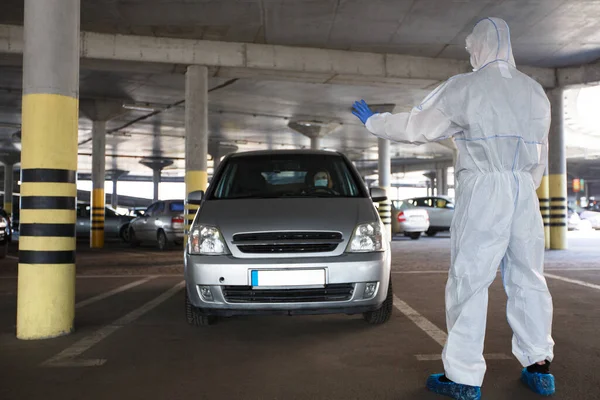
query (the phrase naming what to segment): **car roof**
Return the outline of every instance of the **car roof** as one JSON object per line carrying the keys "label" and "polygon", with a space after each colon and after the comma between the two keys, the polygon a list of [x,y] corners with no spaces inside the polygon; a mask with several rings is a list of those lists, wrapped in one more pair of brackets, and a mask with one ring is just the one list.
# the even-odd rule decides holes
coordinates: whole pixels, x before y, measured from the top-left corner
{"label": "car roof", "polygon": [[343,155],[339,152],[330,151],[324,150],[295,149],[293,150],[263,150],[242,152],[234,153],[229,155],[230,158],[236,158],[248,156],[275,155],[328,155],[341,156]]}

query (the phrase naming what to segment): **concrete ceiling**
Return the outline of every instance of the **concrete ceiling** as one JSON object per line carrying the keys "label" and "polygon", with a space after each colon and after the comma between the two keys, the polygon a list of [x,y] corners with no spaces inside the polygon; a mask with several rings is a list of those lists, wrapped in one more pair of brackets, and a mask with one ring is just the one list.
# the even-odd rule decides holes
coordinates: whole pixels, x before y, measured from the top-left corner
{"label": "concrete ceiling", "polygon": [[[497,16],[506,19],[511,27],[515,58],[521,64],[549,67],[576,65],[600,59],[600,34],[596,24],[600,14],[600,2],[581,0],[322,0],[277,1],[269,0],[82,0],[81,29],[87,31],[253,43],[260,43],[405,54],[439,58],[468,59],[464,46],[464,39],[476,21],[485,16]],[[350,113],[350,106],[355,99],[364,98],[371,103],[393,103],[399,111],[418,101],[439,82],[422,80],[391,88],[335,85],[249,79],[239,79],[209,94],[210,138],[212,143],[234,144],[242,150],[309,146],[309,139],[289,129],[287,125],[290,120],[333,122],[341,125],[322,141],[322,147],[343,150],[356,159],[375,159],[377,142]],[[138,163],[142,157],[169,157],[176,161],[164,174],[179,176],[183,175],[184,135],[184,77],[182,68],[84,60],[81,65],[80,95],[82,99],[117,99],[126,103],[148,103],[158,112],[151,116],[149,111],[128,111],[108,123],[107,154],[107,169],[123,169],[137,175],[150,175],[151,171]],[[0,150],[18,151],[22,75],[19,59],[0,58]],[[393,144],[392,151],[395,158],[449,158],[451,151],[438,143],[419,147]],[[79,168],[83,173],[91,170],[90,121],[81,115],[79,136],[80,146]],[[23,25],[23,0],[3,0],[0,6],[0,24]],[[581,148],[570,147],[570,157],[584,157]],[[226,79],[210,78],[210,88],[227,83]],[[584,155],[600,153],[600,145]]]}

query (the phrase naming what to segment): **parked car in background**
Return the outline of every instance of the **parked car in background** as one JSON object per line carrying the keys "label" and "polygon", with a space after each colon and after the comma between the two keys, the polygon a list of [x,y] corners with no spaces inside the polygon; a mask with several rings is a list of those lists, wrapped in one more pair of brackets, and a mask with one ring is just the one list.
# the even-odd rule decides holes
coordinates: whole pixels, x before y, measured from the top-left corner
{"label": "parked car in background", "polygon": [[572,231],[573,230],[579,230],[581,226],[582,221],[578,213],[573,210],[573,208],[569,207],[568,208],[568,213],[567,220],[568,230]]}
{"label": "parked car in background", "polygon": [[428,212],[430,225],[426,233],[429,236],[435,236],[438,232],[449,231],[454,213],[454,202],[450,197],[444,196],[433,196],[431,197],[423,197],[408,199],[406,201],[413,206],[424,209]]}
{"label": "parked car in background", "polygon": [[8,221],[4,216],[0,216],[0,259],[6,258],[8,251],[9,236],[6,231],[10,229],[10,225]]}
{"label": "parked car in background", "polygon": [[[126,242],[129,240],[129,224],[133,217],[120,214],[110,207],[105,207],[105,221],[104,225],[105,235],[106,238],[120,238]],[[91,205],[84,203],[77,204],[77,222],[76,233],[78,238],[90,238],[91,224]]]}
{"label": "parked car in background", "polygon": [[587,210],[578,206],[574,206],[573,208],[575,212],[577,212],[582,221],[589,221],[593,229],[600,230],[600,212]]}
{"label": "parked car in background", "polygon": [[420,208],[418,208],[405,200],[392,201],[392,234],[403,234],[411,239],[416,240],[420,238],[422,234],[428,230],[430,225],[429,216],[427,210]]}
{"label": "parked car in background", "polygon": [[4,230],[5,236],[6,236],[6,240],[8,243],[12,242],[12,222],[10,216],[4,209],[0,209],[0,217],[3,218],[5,223],[3,228],[0,224],[0,229]]}
{"label": "parked car in background", "polygon": [[184,238],[184,200],[167,200],[156,202],[150,205],[142,215],[132,220],[130,224],[129,235],[130,242],[134,247],[142,243],[156,243],[159,250],[165,250],[172,244],[182,245]]}
{"label": "parked car in background", "polygon": [[186,302],[186,319],[190,325],[209,325],[216,317],[252,314],[361,314],[369,324],[383,324],[389,320],[393,309],[393,296],[390,267],[391,257],[387,235],[373,203],[386,200],[385,192],[377,187],[368,191],[352,163],[342,153],[296,150],[292,151],[269,151],[231,154],[225,158],[206,194],[199,192],[189,193],[189,203],[201,205],[190,230],[185,258]]}

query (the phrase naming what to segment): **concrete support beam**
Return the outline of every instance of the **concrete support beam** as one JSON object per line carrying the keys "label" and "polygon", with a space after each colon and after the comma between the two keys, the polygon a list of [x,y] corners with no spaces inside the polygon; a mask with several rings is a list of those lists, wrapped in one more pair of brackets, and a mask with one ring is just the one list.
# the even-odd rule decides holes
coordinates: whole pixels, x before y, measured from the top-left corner
{"label": "concrete support beam", "polygon": [[207,168],[208,164],[208,68],[198,65],[189,65],[186,72],[185,95],[185,169],[186,198],[185,209],[185,244],[193,220],[199,206],[188,204],[187,199],[188,195],[195,191],[206,191],[208,184]]}
{"label": "concrete support beam", "polygon": [[5,211],[9,216],[12,221],[13,201],[13,197],[14,175],[14,164],[10,163],[4,163],[4,203],[3,207]]}
{"label": "concrete support beam", "polygon": [[391,197],[391,158],[390,141],[380,138],[378,140],[378,163],[379,187],[385,189],[388,199],[379,203],[379,215],[386,228],[386,233],[390,241],[392,237],[392,225],[391,202],[390,195]]}
{"label": "concrete support beam", "polygon": [[600,62],[595,62],[597,63],[583,65],[578,67],[573,67],[561,68],[557,70],[557,87],[577,86],[582,85],[598,84],[600,81]]}
{"label": "concrete support beam", "polygon": [[548,96],[550,100],[552,108],[552,115],[548,146],[549,148],[549,162],[548,167],[550,210],[550,249],[567,249],[567,191],[566,158],[565,136],[563,120],[563,90],[557,89],[548,92]]}
{"label": "concrete support beam", "polygon": [[22,143],[21,166],[22,172],[17,309],[17,338],[28,340],[50,338],[68,334],[73,330],[75,310],[75,263],[76,183],[78,136],[79,39],[80,0],[24,0],[25,47],[23,55]]}
{"label": "concrete support beam", "polygon": [[209,153],[213,159],[213,176],[216,172],[221,162],[221,158],[229,154],[234,153],[238,150],[238,146],[217,143],[213,143],[209,145]]}
{"label": "concrete support beam", "polygon": [[291,121],[287,124],[289,128],[309,138],[310,140],[310,148],[313,150],[318,150],[322,149],[321,140],[324,137],[330,134],[342,125],[338,123],[325,123],[317,121]]}
{"label": "concrete support beam", "polygon": [[159,201],[159,187],[161,180],[162,171],[164,168],[173,164],[173,160],[163,159],[156,160],[154,159],[144,159],[139,162],[153,170],[153,202]]}
{"label": "concrete support beam", "polygon": [[105,200],[105,165],[106,143],[106,125],[107,121],[123,113],[122,102],[112,101],[87,100],[80,103],[80,108],[82,113],[92,120],[92,182],[90,238],[90,248],[104,248]]}
{"label": "concrete support beam", "polygon": [[[364,86],[382,84],[387,86],[414,83],[421,79],[425,85],[445,80],[454,75],[471,71],[470,62],[393,54],[386,54],[260,44],[220,42],[197,40],[84,32],[81,36],[81,57],[87,59],[131,61],[187,65],[200,64],[210,67],[218,67],[220,76],[247,78],[283,79],[288,80]],[[19,54],[23,49],[22,26],[0,25],[0,52]],[[555,70],[522,66],[521,70],[531,76],[547,88],[554,88],[556,81]]]}
{"label": "concrete support beam", "polygon": [[116,169],[108,171],[109,178],[112,182],[113,187],[111,197],[111,205],[115,210],[118,206],[118,182],[120,178],[128,173],[128,171]]}

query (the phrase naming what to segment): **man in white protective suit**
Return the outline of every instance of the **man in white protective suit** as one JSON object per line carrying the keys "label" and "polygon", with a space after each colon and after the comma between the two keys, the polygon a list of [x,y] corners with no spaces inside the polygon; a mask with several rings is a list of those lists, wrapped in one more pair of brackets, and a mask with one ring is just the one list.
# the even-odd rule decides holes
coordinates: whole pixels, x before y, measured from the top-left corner
{"label": "man in white protective suit", "polygon": [[465,42],[474,72],[452,77],[437,88],[409,113],[373,113],[364,100],[354,103],[353,112],[375,136],[398,142],[417,144],[453,138],[459,151],[455,168],[457,185],[454,217],[451,228],[451,265],[445,295],[448,336],[442,355],[445,373],[430,376],[426,385],[431,391],[458,399],[480,399],[486,366],[483,353],[488,301],[488,288],[494,280],[499,266],[508,298],[507,317],[514,334],[512,342],[513,353],[524,367],[520,378],[536,393],[546,395],[555,393],[554,378],[549,372],[554,344],[551,334],[553,305],[543,273],[544,245],[544,229],[536,192],[547,165],[547,141],[550,123],[550,104],[542,86],[516,69],[511,46],[509,27],[503,19],[487,18],[478,22]]}

